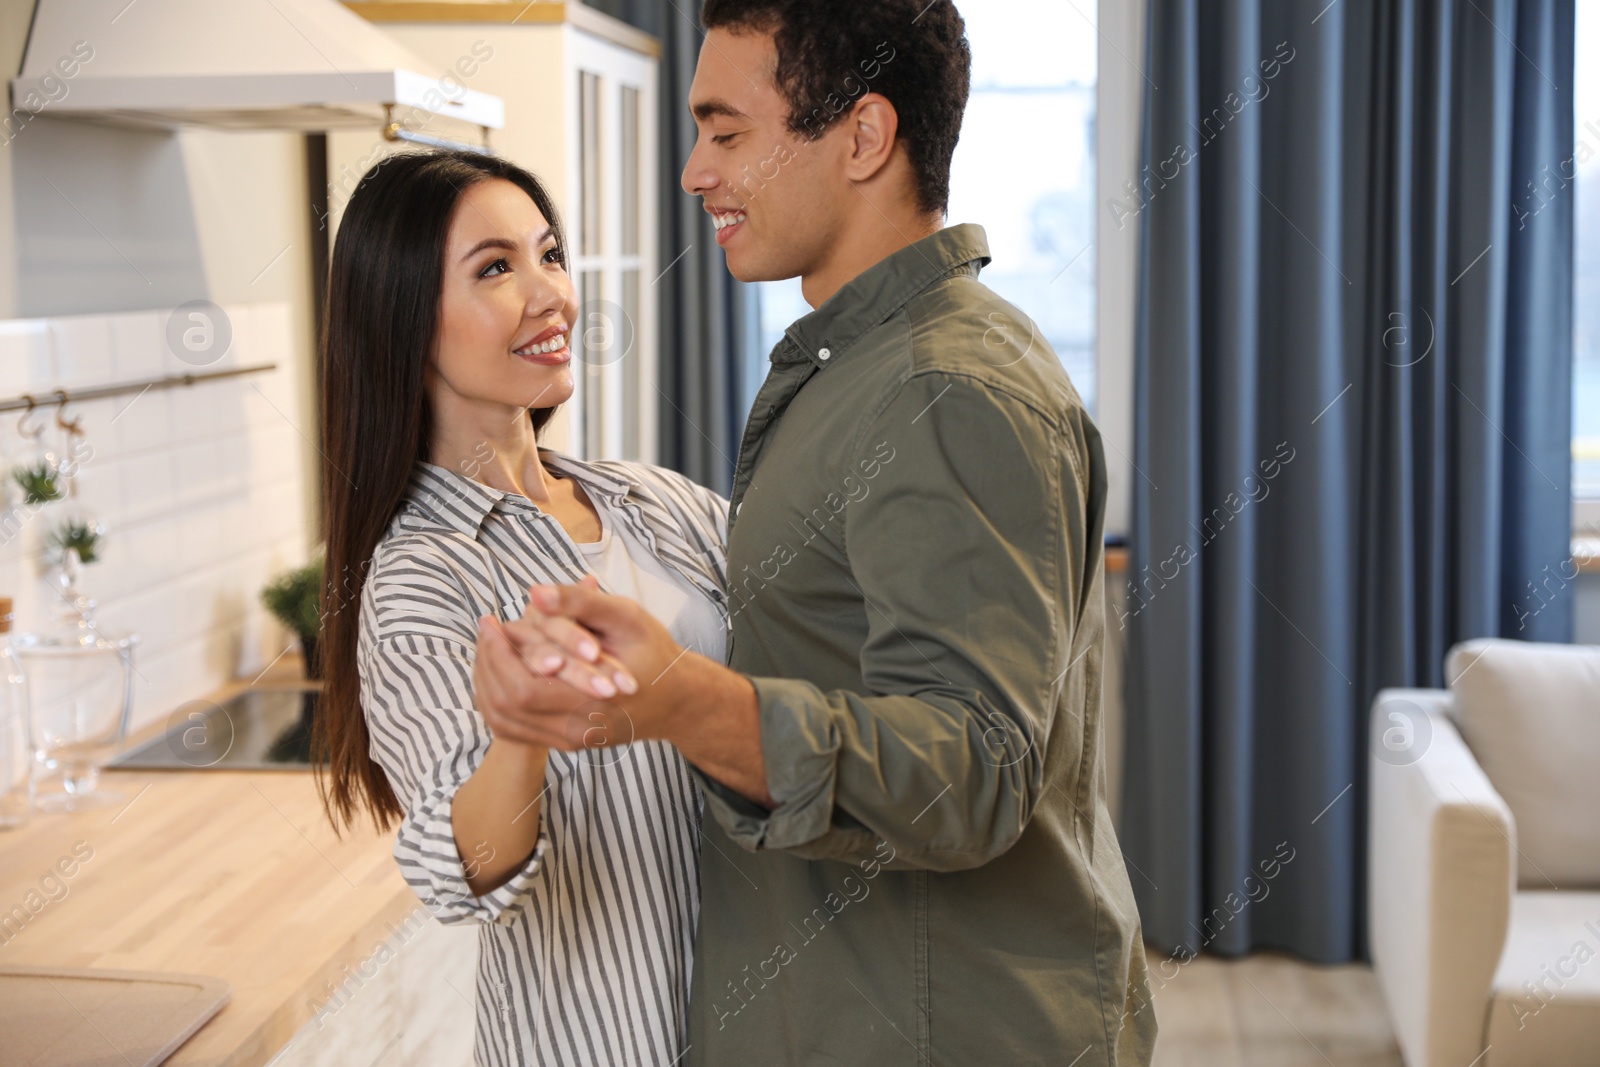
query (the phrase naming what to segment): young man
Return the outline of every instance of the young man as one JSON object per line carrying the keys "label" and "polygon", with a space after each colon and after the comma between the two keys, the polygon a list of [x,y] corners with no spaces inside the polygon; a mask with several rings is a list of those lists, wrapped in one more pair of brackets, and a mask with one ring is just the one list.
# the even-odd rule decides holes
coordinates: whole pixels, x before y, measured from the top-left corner
{"label": "young man", "polygon": [[515,728],[569,749],[603,720],[624,737],[671,739],[692,762],[706,793],[702,906],[693,972],[688,1064],[1148,1064],[1155,1038],[1138,917],[1107,809],[1100,739],[1105,475],[1100,438],[1055,355],[1021,315],[976,280],[989,255],[981,227],[943,227],[951,162],[968,93],[970,59],[961,18],[950,0],[708,0],[701,15],[706,34],[690,99],[700,134],[682,181],[713,216],[731,273],[747,281],[800,277],[813,312],[789,327],[754,406],[738,458],[728,552],[729,665],[684,652],[642,609],[584,586],[534,590],[528,628],[515,638],[525,654],[577,648],[578,622],[634,672],[642,690],[604,705],[530,699]]}

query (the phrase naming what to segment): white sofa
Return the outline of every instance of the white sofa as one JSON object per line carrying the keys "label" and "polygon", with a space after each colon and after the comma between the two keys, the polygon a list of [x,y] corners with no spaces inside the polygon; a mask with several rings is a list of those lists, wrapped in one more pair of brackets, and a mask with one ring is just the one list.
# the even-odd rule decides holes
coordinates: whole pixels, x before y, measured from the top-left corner
{"label": "white sofa", "polygon": [[1407,1067],[1593,1067],[1600,1064],[1600,648],[1478,639],[1452,648],[1445,668],[1450,690],[1390,689],[1377,694],[1371,717],[1369,833],[1370,944],[1374,965]]}

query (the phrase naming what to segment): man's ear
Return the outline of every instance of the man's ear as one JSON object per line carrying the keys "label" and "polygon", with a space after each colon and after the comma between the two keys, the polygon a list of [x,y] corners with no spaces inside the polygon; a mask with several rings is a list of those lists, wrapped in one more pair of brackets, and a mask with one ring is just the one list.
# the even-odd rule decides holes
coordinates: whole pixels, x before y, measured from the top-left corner
{"label": "man's ear", "polygon": [[868,93],[858,100],[846,121],[852,140],[851,149],[845,163],[846,177],[855,182],[865,182],[879,174],[890,161],[897,141],[898,127],[898,112],[887,98],[877,93]]}

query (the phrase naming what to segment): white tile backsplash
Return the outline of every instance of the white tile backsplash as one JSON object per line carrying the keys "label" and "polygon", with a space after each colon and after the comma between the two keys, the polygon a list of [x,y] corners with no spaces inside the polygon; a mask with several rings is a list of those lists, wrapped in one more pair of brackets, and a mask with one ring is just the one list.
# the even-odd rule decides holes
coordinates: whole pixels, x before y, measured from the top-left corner
{"label": "white tile backsplash", "polygon": [[[118,381],[134,381],[148,379],[164,372],[163,364],[167,356],[164,346],[163,327],[165,316],[159,311],[142,311],[105,316],[111,333],[111,347],[114,372]],[[123,397],[123,405],[132,397]]]}
{"label": "white tile backsplash", "polygon": [[[271,362],[275,371],[70,403],[66,415],[80,419],[92,452],[82,465],[74,498],[39,508],[17,507],[0,519],[0,593],[13,595],[18,632],[47,624],[58,602],[45,577],[46,533],[71,512],[99,518],[108,528],[102,558],[84,569],[83,590],[97,600],[101,628],[111,634],[137,632],[134,727],[162,718],[231,677],[255,675],[289,645],[289,637],[260,604],[259,591],[271,577],[306,560],[307,531],[302,466],[310,425],[300,425],[297,382],[304,356],[294,337],[288,304],[233,305],[224,309],[234,337],[228,353],[203,365],[177,358],[167,342],[171,310],[0,322],[0,399],[68,390]],[[9,478],[12,465],[34,458],[38,447],[18,437],[16,412],[0,413],[0,470],[11,505],[22,503]],[[59,452],[66,445],[51,406],[35,415],[48,428],[44,446]]]}
{"label": "white tile backsplash", "polygon": [[49,329],[45,320],[0,320],[0,386],[6,397],[37,391],[39,382],[53,381],[55,375]]}
{"label": "white tile backsplash", "polygon": [[169,448],[172,438],[172,424],[170,416],[170,390],[151,389],[138,393],[121,395],[107,399],[106,403],[113,410],[109,422],[115,429],[116,453],[121,456],[131,456],[151,450]]}
{"label": "white tile backsplash", "polygon": [[79,389],[114,381],[109,316],[72,316],[47,320],[55,362],[55,376],[49,388]]}
{"label": "white tile backsplash", "polygon": [[170,450],[147,449],[141,452],[116,456],[104,467],[119,487],[121,513],[124,524],[137,526],[156,515],[169,514],[174,506],[174,459]]}

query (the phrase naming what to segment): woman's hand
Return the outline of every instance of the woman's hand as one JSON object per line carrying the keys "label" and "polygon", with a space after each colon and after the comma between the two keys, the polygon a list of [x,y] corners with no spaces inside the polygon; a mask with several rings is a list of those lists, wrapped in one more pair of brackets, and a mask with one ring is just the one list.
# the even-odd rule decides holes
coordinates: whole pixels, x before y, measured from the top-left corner
{"label": "woman's hand", "polygon": [[543,640],[514,642],[507,632],[507,624],[485,615],[479,621],[473,684],[475,703],[494,738],[539,747],[567,750],[582,746],[582,730],[570,740],[561,728],[604,706],[600,692],[610,684],[590,663],[576,659],[555,643]]}
{"label": "woman's hand", "polygon": [[[609,703],[629,716],[627,736],[659,737],[665,734],[657,720],[665,710],[665,686],[657,686],[687,654],[661,623],[635,601],[602,593],[591,580],[572,585],[531,587],[529,608],[522,619],[506,625],[507,635],[525,657],[550,655],[552,645],[570,659],[601,662],[619,661],[641,684],[624,696],[614,697]],[[574,733],[577,727],[569,726],[565,732]]]}
{"label": "woman's hand", "polygon": [[[570,625],[564,632],[551,627],[548,641],[513,634],[512,647],[519,655],[528,671],[539,677],[560,679],[575,689],[601,699],[609,699],[621,693],[632,694],[638,691],[637,681],[627,668],[613,656],[603,651],[594,635]],[[530,587],[530,600],[521,621],[536,629],[549,622],[549,617],[532,602],[532,589],[542,587]],[[480,653],[485,625],[496,620],[484,615],[480,620]],[[592,575],[583,580],[592,588],[599,589]],[[510,672],[510,679],[516,678],[516,672]]]}

